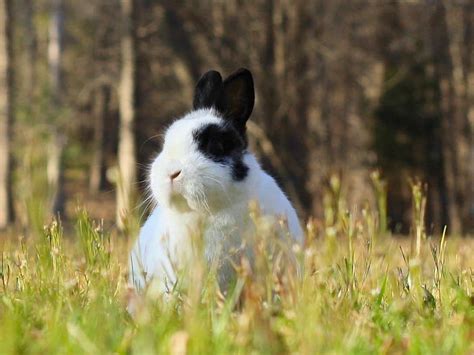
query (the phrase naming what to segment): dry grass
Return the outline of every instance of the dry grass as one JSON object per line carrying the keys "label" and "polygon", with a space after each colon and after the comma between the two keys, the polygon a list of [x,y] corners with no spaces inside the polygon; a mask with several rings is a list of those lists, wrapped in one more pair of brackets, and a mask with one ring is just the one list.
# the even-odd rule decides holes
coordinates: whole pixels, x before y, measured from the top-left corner
{"label": "dry grass", "polygon": [[301,279],[281,267],[279,253],[266,247],[264,231],[259,233],[262,243],[256,245],[256,260],[253,272],[245,262],[240,265],[235,286],[224,299],[217,291],[214,277],[210,276],[205,264],[198,261],[189,277],[194,281],[165,301],[150,290],[135,318],[131,319],[125,308],[129,296],[127,286],[127,258],[130,242],[125,236],[109,235],[83,211],[78,213],[76,229],[63,236],[62,226],[55,220],[40,233],[32,234],[28,240],[13,238],[4,244],[0,264],[0,353],[163,353],[298,353],[305,354],[328,353],[419,353],[461,354],[474,352],[474,243],[472,239],[427,237],[420,221],[415,218],[412,239],[389,237],[378,225],[379,214],[365,209],[358,220],[339,209],[337,201],[328,205],[326,222],[308,222],[306,247],[297,253],[304,266],[304,273]]}

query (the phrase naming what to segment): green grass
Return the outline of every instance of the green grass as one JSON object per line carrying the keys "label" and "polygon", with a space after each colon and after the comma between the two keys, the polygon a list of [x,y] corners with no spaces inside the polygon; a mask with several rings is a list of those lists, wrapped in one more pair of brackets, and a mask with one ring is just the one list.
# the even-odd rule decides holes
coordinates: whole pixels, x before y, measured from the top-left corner
{"label": "green grass", "polygon": [[[133,353],[140,354],[163,353],[235,353],[364,354],[368,353],[461,354],[474,353],[474,244],[472,240],[457,238],[427,238],[423,228],[415,228],[421,221],[415,221],[413,239],[400,239],[387,236],[378,225],[376,213],[364,209],[359,218],[340,212],[336,205],[325,223],[308,222],[306,247],[298,255],[305,268],[301,280],[290,271],[281,270],[280,257],[262,244],[256,247],[256,264],[253,272],[243,263],[238,269],[239,277],[235,288],[225,299],[217,292],[214,282],[202,264],[189,274],[193,281],[186,290],[164,301],[151,290],[141,302],[134,320],[125,309],[131,293],[127,288],[128,269],[127,256],[131,241],[124,237],[106,233],[101,225],[90,220],[84,210],[78,213],[76,227],[66,234],[57,220],[27,239],[13,239],[4,243],[0,263],[0,354],[35,353]],[[414,201],[414,215],[420,216],[418,201]]]}

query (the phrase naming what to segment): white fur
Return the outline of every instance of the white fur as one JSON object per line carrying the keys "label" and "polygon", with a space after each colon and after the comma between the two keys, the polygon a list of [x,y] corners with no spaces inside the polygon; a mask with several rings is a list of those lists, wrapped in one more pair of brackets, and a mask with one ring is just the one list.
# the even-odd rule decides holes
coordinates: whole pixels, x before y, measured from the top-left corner
{"label": "white fur", "polygon": [[[131,281],[137,290],[144,288],[152,279],[158,284],[161,291],[165,291],[175,283],[178,273],[193,264],[193,238],[199,228],[204,228],[204,255],[210,261],[221,258],[240,245],[244,234],[252,231],[252,223],[249,217],[248,205],[252,201],[256,199],[264,216],[283,216],[287,218],[289,232],[299,244],[303,242],[303,233],[294,208],[272,177],[264,172],[253,155],[248,152],[244,157],[244,162],[249,168],[247,177],[241,181],[233,181],[228,165],[211,162],[198,151],[192,138],[192,132],[201,126],[210,123],[218,123],[222,120],[212,109],[201,109],[190,113],[183,118],[174,122],[166,132],[163,149],[151,166],[150,185],[153,196],[158,205],[143,226],[135,246],[131,254]],[[223,268],[219,276],[221,280],[227,280],[232,272],[229,268]],[[181,174],[171,183],[169,175],[181,169]]]}

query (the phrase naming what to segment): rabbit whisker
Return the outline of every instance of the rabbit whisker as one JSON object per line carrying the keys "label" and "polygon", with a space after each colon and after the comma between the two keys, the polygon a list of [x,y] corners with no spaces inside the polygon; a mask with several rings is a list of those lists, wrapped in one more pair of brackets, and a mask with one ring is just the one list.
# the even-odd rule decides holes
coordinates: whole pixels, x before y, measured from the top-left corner
{"label": "rabbit whisker", "polygon": [[222,182],[215,178],[209,175],[202,175],[202,177],[209,180],[214,182],[218,184],[224,193],[229,203],[232,202],[232,201],[227,191],[222,183]]}

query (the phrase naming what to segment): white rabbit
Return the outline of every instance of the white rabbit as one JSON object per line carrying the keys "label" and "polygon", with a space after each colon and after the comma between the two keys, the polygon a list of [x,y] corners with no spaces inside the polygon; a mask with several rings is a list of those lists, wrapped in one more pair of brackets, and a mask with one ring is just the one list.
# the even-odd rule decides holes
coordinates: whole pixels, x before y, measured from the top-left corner
{"label": "white rabbit", "polygon": [[[302,244],[304,235],[294,208],[273,178],[263,171],[253,154],[247,151],[246,123],[254,107],[254,87],[251,72],[242,68],[223,80],[217,71],[209,71],[197,83],[193,105],[194,110],[176,121],[167,129],[162,150],[152,164],[149,177],[151,190],[157,206],[141,229],[139,237],[130,257],[130,281],[138,292],[154,280],[159,286],[160,292],[167,292],[176,282],[179,271],[193,265],[193,239],[199,229],[203,230],[204,256],[210,263],[225,258],[230,252],[241,245],[243,236],[252,232],[253,227],[248,208],[251,201],[257,201],[263,216],[286,217],[289,231],[295,242]],[[231,265],[224,263],[218,271],[219,283],[229,281],[233,272]]]}

